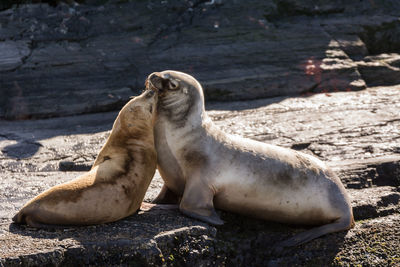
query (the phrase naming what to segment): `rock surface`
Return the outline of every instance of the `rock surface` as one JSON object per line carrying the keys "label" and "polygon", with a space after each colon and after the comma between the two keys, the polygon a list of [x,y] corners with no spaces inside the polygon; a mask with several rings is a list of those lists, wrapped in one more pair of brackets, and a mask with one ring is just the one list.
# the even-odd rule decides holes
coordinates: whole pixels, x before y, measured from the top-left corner
{"label": "rock surface", "polygon": [[392,85],[399,83],[400,78],[400,7],[396,0],[368,1],[285,0],[239,1],[179,1],[175,0],[163,1],[120,1],[88,0],[85,4],[68,5],[64,3],[54,6],[43,4],[20,5],[0,12],[0,118],[13,119],[43,118],[112,110],[116,110],[133,94],[138,94],[143,87],[144,80],[149,73],[166,69],[175,69],[193,74],[203,83],[207,99],[227,101],[331,91],[361,90],[369,86]]}
{"label": "rock surface", "polygon": [[[400,7],[397,0],[370,1],[284,0],[244,1],[202,0],[188,1],[86,0],[84,4],[35,4],[10,7],[11,0],[0,5],[0,52],[0,266],[91,265],[114,266],[120,265],[227,266],[237,265],[248,266],[400,266],[400,86]],[[356,227],[350,231],[327,235],[302,246],[274,253],[272,249],[275,243],[304,230],[302,227],[266,222],[220,211],[225,224],[219,227],[213,227],[181,215],[177,210],[152,210],[139,213],[115,223],[86,227],[76,227],[47,231],[10,224],[12,217],[27,200],[50,187],[72,179],[88,170],[107,137],[117,113],[112,112],[70,116],[79,114],[117,110],[134,94],[139,94],[147,74],[164,69],[175,69],[191,73],[203,83],[207,100],[230,101],[226,102],[207,102],[208,113],[224,131],[310,153],[326,161],[339,175],[351,195]],[[145,197],[146,202],[154,199],[163,184],[157,172]],[[68,117],[23,121],[8,121],[18,119],[59,117]],[[257,99],[244,102],[231,101]]]}
{"label": "rock surface", "polygon": [[[72,179],[89,168],[109,133],[116,112],[27,121],[0,121],[0,266],[89,265],[113,266],[118,265],[229,266],[235,265],[254,266],[398,266],[400,262],[400,86],[370,88],[362,91],[317,94],[305,97],[280,97],[241,102],[208,102],[207,107],[209,115],[224,131],[310,153],[323,159],[337,172],[351,195],[356,224],[354,229],[321,237],[299,247],[286,249],[280,253],[273,253],[271,249],[275,243],[305,229],[301,227],[267,222],[248,218],[230,213],[220,212],[225,224],[219,227],[213,227],[183,216],[176,210],[152,210],[136,214],[118,222],[104,225],[49,231],[39,230],[10,224],[11,217],[27,200],[53,185]],[[157,172],[144,199],[149,202],[156,196],[162,185],[162,180]]]}

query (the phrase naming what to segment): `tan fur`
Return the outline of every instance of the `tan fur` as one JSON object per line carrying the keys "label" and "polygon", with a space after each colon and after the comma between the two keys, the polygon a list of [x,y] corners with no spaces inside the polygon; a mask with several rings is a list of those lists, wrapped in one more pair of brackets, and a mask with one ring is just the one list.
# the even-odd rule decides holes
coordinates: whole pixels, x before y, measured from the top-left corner
{"label": "tan fur", "polygon": [[154,174],[156,166],[156,154],[154,146],[153,124],[155,120],[157,96],[153,92],[147,91],[141,95],[131,100],[123,107],[114,123],[111,133],[96,159],[90,171],[75,179],[66,183],[52,187],[28,202],[17,214],[13,219],[16,223],[26,223],[31,226],[40,227],[48,225],[85,225],[112,222],[133,214],[139,207],[144,197],[146,191]]}

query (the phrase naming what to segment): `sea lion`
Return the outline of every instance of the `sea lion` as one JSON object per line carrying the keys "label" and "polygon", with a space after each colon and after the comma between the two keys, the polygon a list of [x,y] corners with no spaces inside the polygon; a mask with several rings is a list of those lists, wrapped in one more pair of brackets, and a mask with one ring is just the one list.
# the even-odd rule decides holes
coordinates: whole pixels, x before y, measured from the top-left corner
{"label": "sea lion", "polygon": [[32,227],[47,228],[52,228],[56,225],[87,225],[111,222],[121,219],[134,213],[139,207],[156,169],[156,154],[154,143],[153,127],[156,115],[157,94],[153,91],[149,90],[129,101],[120,111],[113,125],[111,133],[96,159],[90,171],[69,182],[52,187],[31,200],[14,216],[13,221],[17,223],[25,223]]}
{"label": "sea lion", "polygon": [[298,245],[325,234],[348,229],[354,225],[352,210],[347,192],[340,180],[323,162],[312,156],[296,151],[224,133],[214,124],[205,112],[203,90],[199,82],[189,74],[170,70],[149,75],[146,84],[147,88],[156,90],[159,95],[155,128],[155,145],[158,157],[158,169],[165,183],[155,203],[170,203],[180,201],[179,208],[181,212],[191,217],[216,225],[224,224],[213,208],[225,210],[267,220],[293,224],[318,225],[320,226],[299,234],[278,245],[283,247]]}

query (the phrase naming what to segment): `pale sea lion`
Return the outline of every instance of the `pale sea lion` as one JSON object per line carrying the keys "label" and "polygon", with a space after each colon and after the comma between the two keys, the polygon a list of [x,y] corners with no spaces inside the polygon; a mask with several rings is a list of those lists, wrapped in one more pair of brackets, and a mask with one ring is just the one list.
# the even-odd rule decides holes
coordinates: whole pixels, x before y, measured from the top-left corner
{"label": "pale sea lion", "polygon": [[157,93],[148,90],[128,102],[120,111],[113,125],[111,133],[96,159],[90,171],[71,181],[52,187],[31,200],[14,216],[13,221],[17,223],[25,223],[30,226],[48,228],[57,225],[87,225],[105,223],[115,221],[130,215],[137,211],[142,201],[156,169],[156,153],[154,145],[153,129],[156,113]]}
{"label": "pale sea lion", "polygon": [[148,89],[153,89],[159,92],[158,113],[154,131],[156,148],[158,157],[158,169],[165,183],[154,203],[167,203],[180,202],[179,207],[181,212],[191,217],[216,225],[224,224],[213,208],[225,210],[267,220],[293,224],[320,225],[317,227],[299,234],[278,246],[294,246],[326,234],[349,229],[355,225],[348,195],[339,178],[320,160],[312,156],[296,151],[236,136],[226,134],[216,127],[205,112],[203,90],[199,82],[190,75],[175,71],[164,71],[149,75],[146,84]]}

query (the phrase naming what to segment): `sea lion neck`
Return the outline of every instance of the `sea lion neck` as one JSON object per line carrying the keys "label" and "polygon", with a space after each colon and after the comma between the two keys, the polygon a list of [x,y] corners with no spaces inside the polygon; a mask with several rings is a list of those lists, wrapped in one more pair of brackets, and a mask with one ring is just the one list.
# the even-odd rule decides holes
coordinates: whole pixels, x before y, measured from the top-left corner
{"label": "sea lion neck", "polygon": [[186,125],[201,124],[201,118],[205,115],[204,101],[201,95],[198,93],[197,88],[189,88],[189,90],[177,93],[177,92],[166,93],[165,95],[159,97],[158,105],[157,108],[158,116],[161,117],[177,128],[181,128]]}

